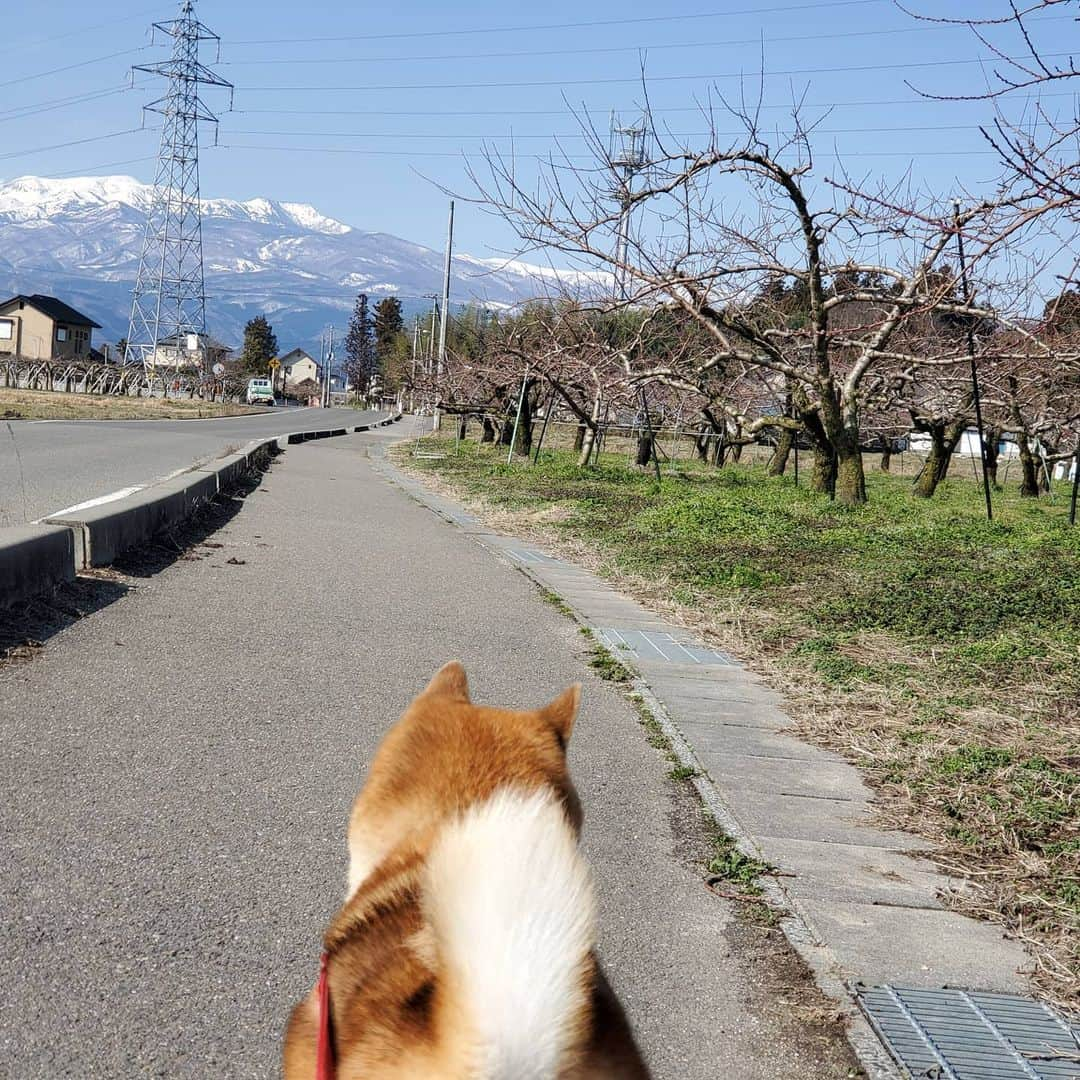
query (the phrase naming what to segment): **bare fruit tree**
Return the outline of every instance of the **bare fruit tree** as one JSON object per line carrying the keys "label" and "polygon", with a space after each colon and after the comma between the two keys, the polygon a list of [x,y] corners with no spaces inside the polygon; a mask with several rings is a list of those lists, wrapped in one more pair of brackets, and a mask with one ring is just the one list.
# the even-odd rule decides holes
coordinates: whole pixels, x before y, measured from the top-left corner
{"label": "bare fruit tree", "polygon": [[[692,379],[698,383],[713,369],[738,365],[758,370],[777,396],[790,396],[794,413],[815,446],[814,486],[851,505],[866,501],[861,426],[866,388],[883,363],[895,362],[891,342],[912,317],[930,311],[968,312],[972,306],[950,294],[935,271],[959,227],[969,228],[993,209],[985,204],[955,217],[951,206],[931,206],[916,215],[892,193],[878,193],[871,200],[815,180],[810,135],[794,111],[791,135],[769,142],[751,111],[727,109],[743,132],[734,143],[724,143],[714,112],[704,112],[710,135],[704,148],[683,144],[654,130],[654,149],[639,187],[624,194],[623,166],[586,122],[584,128],[594,161],[587,167],[550,159],[533,188],[522,182],[513,161],[492,155],[485,176],[472,175],[482,201],[505,217],[526,246],[554,249],[591,267],[606,267],[624,286],[623,306],[673,305],[695,322],[709,338],[709,350],[696,363]],[[622,244],[611,243],[628,204],[638,226]],[[803,299],[798,317],[790,317],[781,301],[788,286]],[[918,362],[919,355],[904,353],[904,362]]]}

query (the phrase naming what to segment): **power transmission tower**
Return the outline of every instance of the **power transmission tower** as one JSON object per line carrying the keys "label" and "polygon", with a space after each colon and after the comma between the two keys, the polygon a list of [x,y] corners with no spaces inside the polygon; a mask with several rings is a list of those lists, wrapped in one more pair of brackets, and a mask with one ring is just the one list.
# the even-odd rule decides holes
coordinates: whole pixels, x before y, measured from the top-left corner
{"label": "power transmission tower", "polygon": [[617,181],[614,194],[620,206],[620,215],[616,235],[615,266],[615,299],[622,301],[627,301],[627,267],[633,187],[635,176],[647,167],[646,137],[650,127],[650,119],[647,113],[634,125],[622,125],[612,112],[609,142],[609,159],[617,177]]}
{"label": "power transmission tower", "polygon": [[199,42],[210,41],[220,46],[220,39],[194,16],[194,0],[182,0],[178,19],[153,25],[153,31],[172,39],[172,55],[168,60],[133,67],[133,71],[162,76],[169,81],[165,96],[145,106],[144,111],[158,112],[163,118],[155,183],[147,218],[128,331],[128,361],[152,370],[159,361],[159,346],[167,345],[179,366],[185,353],[201,353],[204,377],[208,377],[209,350],[200,340],[205,331],[205,300],[198,151],[200,122],[217,124],[217,119],[200,98],[200,85],[229,89],[231,110],[233,85],[199,62]]}

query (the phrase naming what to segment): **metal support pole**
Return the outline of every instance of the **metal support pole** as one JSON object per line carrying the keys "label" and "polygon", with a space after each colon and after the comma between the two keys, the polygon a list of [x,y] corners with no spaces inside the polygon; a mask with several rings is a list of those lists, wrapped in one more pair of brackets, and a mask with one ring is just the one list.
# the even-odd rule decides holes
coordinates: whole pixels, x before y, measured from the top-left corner
{"label": "metal support pole", "polygon": [[445,257],[442,305],[436,376],[436,388],[437,394],[434,415],[434,420],[436,431],[440,426],[441,380],[444,372],[446,353],[447,327],[449,316],[449,304],[454,226],[454,201],[451,199],[449,206],[448,230]]}
{"label": "metal support pole", "polygon": [[1077,518],[1078,496],[1080,493],[1080,437],[1078,437],[1077,445],[1074,457],[1074,473],[1072,485],[1070,505],[1070,525],[1075,525]]}
{"label": "metal support pole", "polygon": [[538,463],[539,457],[554,404],[557,391],[553,388],[547,406],[542,427],[538,439],[534,455],[534,465]]}
{"label": "metal support pole", "polygon": [[526,368],[523,379],[515,422],[508,454],[507,465],[511,464],[524,405],[527,385],[530,370]]}
{"label": "metal support pole", "polygon": [[[966,337],[969,357],[973,397],[979,441],[982,474],[987,520],[992,521],[993,515],[984,430],[976,358],[974,328],[970,315],[966,321],[967,332]],[[960,222],[960,200],[954,200],[954,216],[958,247],[962,289],[965,304],[970,305],[971,301],[968,280],[963,239]]]}

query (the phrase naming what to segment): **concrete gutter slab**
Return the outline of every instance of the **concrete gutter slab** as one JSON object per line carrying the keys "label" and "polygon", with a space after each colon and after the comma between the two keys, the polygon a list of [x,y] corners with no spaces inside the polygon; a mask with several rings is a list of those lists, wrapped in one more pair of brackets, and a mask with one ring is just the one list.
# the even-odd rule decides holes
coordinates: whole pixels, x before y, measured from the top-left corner
{"label": "concrete gutter slab", "polygon": [[867,970],[875,971],[875,982],[897,982],[921,987],[962,986],[969,989],[1023,992],[1026,983],[1018,972],[1027,963],[1023,948],[1015,942],[1005,940],[1002,929],[993,924],[964,919],[962,940],[957,939],[959,916],[950,911],[904,906],[873,905],[821,899],[800,901],[802,907],[842,965],[846,977],[858,981]]}

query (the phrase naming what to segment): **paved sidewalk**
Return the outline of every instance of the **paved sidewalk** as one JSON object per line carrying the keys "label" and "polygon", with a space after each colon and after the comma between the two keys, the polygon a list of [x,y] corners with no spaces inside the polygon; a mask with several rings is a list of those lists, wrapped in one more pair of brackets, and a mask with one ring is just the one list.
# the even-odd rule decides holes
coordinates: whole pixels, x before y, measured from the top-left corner
{"label": "paved sidewalk", "polygon": [[0,667],[0,1011],[0,1077],[272,1077],[287,1011],[315,979],[321,934],[345,887],[345,821],[365,764],[382,733],[440,665],[454,656],[466,663],[477,700],[508,705],[540,705],[574,680],[585,682],[583,713],[571,744],[571,766],[586,811],[585,843],[598,881],[602,954],[660,1080],[842,1080],[850,1074],[843,1039],[811,1022],[819,1001],[775,938],[740,922],[733,905],[709,894],[693,861],[697,811],[664,776],[669,765],[648,743],[626,699],[584,666],[582,637],[509,562],[492,555],[371,472],[366,448],[401,433],[396,429],[291,447],[232,519],[193,554],[153,575],[126,579],[128,593],[54,636],[34,660]]}
{"label": "paved sidewalk", "polygon": [[[871,794],[858,771],[836,755],[806,744],[785,732],[791,725],[780,698],[751,672],[620,593],[591,572],[546,554],[532,543],[494,532],[453,500],[427,490],[421,482],[384,459],[375,464],[381,473],[490,551],[559,596],[615,655],[640,673],[645,687],[685,740],[689,755],[705,774],[699,788],[745,847],[781,870],[770,889],[795,916],[786,927],[823,987],[842,997],[853,984],[964,988],[1024,994],[1027,959],[1020,945],[1005,939],[999,927],[946,910],[938,893],[963,883],[950,881],[928,861],[908,853],[928,850],[928,841],[905,833],[883,830],[872,825]],[[876,1039],[859,1048],[873,1055]]]}

